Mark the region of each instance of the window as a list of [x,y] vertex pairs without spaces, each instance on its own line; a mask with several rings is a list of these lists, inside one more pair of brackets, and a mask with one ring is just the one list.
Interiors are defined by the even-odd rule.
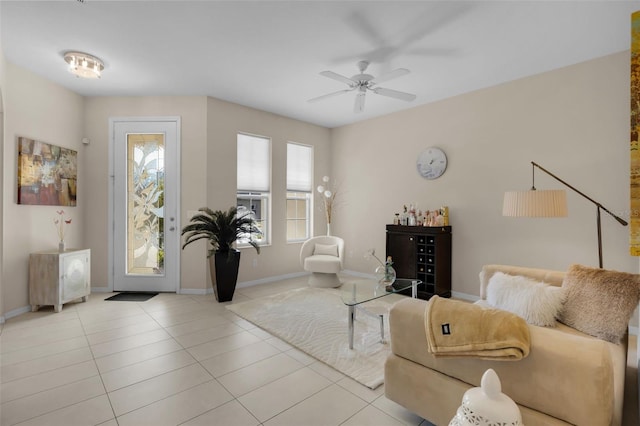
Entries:
[[294,143],[287,143],[287,180],[286,217],[287,241],[298,241],[310,238],[311,220],[311,208],[313,149],[311,146],[307,146]]
[[239,238],[238,242],[245,245],[251,237],[260,243],[269,243],[269,211],[271,167],[270,158],[270,139],[264,137],[242,134],[238,134],[237,139],[237,200],[238,214],[249,212],[253,215],[257,223],[257,227],[262,231],[262,235],[253,235]]

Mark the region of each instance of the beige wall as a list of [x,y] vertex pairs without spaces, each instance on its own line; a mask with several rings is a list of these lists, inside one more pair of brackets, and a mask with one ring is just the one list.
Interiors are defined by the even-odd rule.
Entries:
[[[207,171],[206,154],[207,149],[206,118],[206,97],[198,96],[189,97],[87,97],[86,104],[85,134],[92,141],[87,148],[86,162],[87,168],[86,179],[87,185],[91,190],[87,197],[89,207],[86,232],[86,243],[92,250],[92,287],[108,287],[108,193],[111,182],[108,175],[109,160],[108,121],[110,117],[138,117],[181,116],[181,184],[180,193],[182,222],[186,220],[186,206],[205,204],[206,194],[203,184],[206,180]],[[181,276],[182,288],[204,289],[206,268],[191,256],[182,253]]]
[[3,92],[5,122],[4,127],[3,164],[3,235],[2,270],[3,315],[28,306],[28,253],[57,247],[58,239],[53,221],[60,206],[33,206],[17,204],[16,187],[17,137],[22,136],[43,141],[78,151],[78,207],[64,207],[72,221],[65,239],[69,247],[81,247],[84,243],[82,237],[87,201],[87,187],[85,179],[86,164],[84,159],[84,148],[81,142],[84,117],[84,98],[11,63],[5,61]]
[[[347,269],[368,273],[375,267],[362,256],[369,247],[384,253],[384,226],[405,203],[418,202],[421,209],[450,206],[453,229],[453,285],[456,292],[477,295],[477,274],[484,263],[503,263],[562,269],[575,262],[596,266],[595,206],[569,192],[570,218],[549,220],[504,218],[500,215],[503,191],[529,188],[531,175],[530,161],[536,161],[628,219],[628,100],[629,74],[628,51],[352,125],[331,130],[207,97],[82,97],[7,62],[0,83],[4,105],[4,137],[3,160],[1,314],[28,306],[27,269],[28,253],[55,246],[57,238],[52,223],[56,207],[20,206],[15,203],[15,178],[16,136],[30,137],[79,150],[79,207],[68,209],[74,220],[69,236],[69,244],[92,248],[92,286],[107,286],[108,117],[179,115],[182,120],[182,159],[181,221],[187,224],[187,211],[206,205],[213,208],[226,208],[235,203],[235,136],[239,130],[273,138],[272,242],[258,257],[252,249],[244,250],[239,280],[240,284],[302,271],[298,264],[299,244],[286,244],[284,232],[286,141],[293,141],[315,146],[315,183],[327,174],[341,183],[333,227],[334,233],[345,238],[347,246]],[[628,255],[628,229],[603,215],[604,261],[607,268],[637,272],[638,260]],[[208,285],[204,244],[181,251],[182,288],[202,292]],[[414,170],[417,153],[431,145],[442,147],[449,157],[449,169],[439,180],[426,181]],[[560,184],[538,171],[536,182],[538,188],[561,188]],[[315,234],[324,234],[325,224],[316,207]],[[82,146],[81,137],[90,137],[90,145]]]
[[[273,221],[274,233],[271,246],[264,248],[258,258],[253,249],[243,251],[239,283],[302,271],[298,264],[299,244],[287,244],[284,238],[284,184],[285,180],[286,142],[290,140],[315,146],[316,158],[323,165],[318,167],[318,173],[328,173],[329,143],[329,130],[269,113],[206,97],[91,97],[86,100],[85,134],[92,140],[87,150],[87,185],[94,190],[87,196],[90,209],[87,219],[86,242],[92,249],[92,287],[108,287],[108,249],[107,245],[108,187],[108,117],[141,116],[181,116],[181,226],[188,224],[188,212],[206,206],[215,209],[225,209],[235,204],[236,156],[236,133],[241,131],[273,137]],[[181,252],[181,288],[185,291],[204,291],[210,287],[206,259],[205,242],[190,245]]]
[[[385,226],[405,204],[416,202],[421,209],[434,209],[448,204],[453,228],[453,291],[478,296],[478,273],[484,263],[501,263],[564,270],[573,262],[597,267],[596,207],[573,192],[568,193],[569,217],[558,219],[530,219],[501,217],[503,191],[515,189],[528,189],[531,185],[531,161],[537,162],[626,219],[629,215],[629,124],[629,52],[623,52],[562,69],[541,74],[386,116],[332,130],[332,166],[348,196],[336,213],[335,232],[345,238],[347,249],[346,269],[371,272],[376,266],[363,259],[363,253],[374,246],[381,254],[385,249]],[[628,231],[603,212],[604,267],[637,273],[638,260],[628,255]],[[416,155],[429,146],[437,146],[445,150],[449,161],[448,169],[440,179],[430,181],[420,177],[415,168]],[[561,189],[562,185],[538,171],[535,178],[538,189]]]
[[[207,183],[207,201],[210,208],[217,209],[226,209],[235,204],[236,196],[236,134],[242,132],[269,137],[272,141],[272,229],[271,246],[263,247],[259,256],[253,248],[242,249],[241,264],[238,280],[240,284],[270,277],[302,272],[298,259],[301,243],[287,243],[285,223],[286,191],[286,143],[290,141],[313,146],[315,163],[314,178],[316,182],[320,182],[322,176],[330,174],[330,133],[328,129],[292,119],[215,99],[208,98],[208,157],[209,171]],[[317,214],[314,229],[316,234],[322,234],[326,230],[324,219],[321,214]],[[190,210],[200,206],[185,206]]]

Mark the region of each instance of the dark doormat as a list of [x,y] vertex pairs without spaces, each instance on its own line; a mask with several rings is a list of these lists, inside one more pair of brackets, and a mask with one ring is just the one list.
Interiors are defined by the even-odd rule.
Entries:
[[113,301],[126,301],[143,302],[148,300],[158,294],[157,292],[121,292],[113,296],[107,298],[104,300]]

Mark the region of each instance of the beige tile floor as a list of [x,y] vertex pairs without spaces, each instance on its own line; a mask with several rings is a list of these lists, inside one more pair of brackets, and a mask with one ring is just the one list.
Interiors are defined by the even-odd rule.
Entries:
[[[7,320],[0,330],[0,425],[103,425],[107,426],[126,425],[222,425],[227,426],[328,425],[416,425],[425,426],[430,424],[384,397],[384,388],[370,390],[231,313],[211,295],[201,296],[161,294],[144,303],[103,301],[110,294],[94,293],[88,302],[67,304],[57,315],[48,307]],[[306,285],[306,278],[238,289],[234,298],[235,303]],[[631,424],[637,424],[637,404],[625,408],[636,416]],[[633,381],[627,389],[637,398]]]
[[[383,387],[370,390],[231,313],[211,295],[204,296],[161,294],[144,303],[103,301],[111,294],[93,293],[87,303],[67,303],[59,314],[48,307],[10,319],[0,329],[0,425],[15,425],[170,425],[274,426],[279,425],[426,425],[425,421],[385,398]],[[306,277],[264,285],[237,289],[233,304],[306,285]]]

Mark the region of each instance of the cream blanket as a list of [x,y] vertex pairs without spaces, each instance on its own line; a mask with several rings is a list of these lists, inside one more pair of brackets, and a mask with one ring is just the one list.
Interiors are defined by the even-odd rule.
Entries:
[[426,305],[425,318],[426,333],[429,346],[428,351],[437,357],[472,357],[493,360],[520,360],[528,355],[530,346],[530,337],[528,325],[521,317],[506,311],[495,309],[489,309],[470,303],[433,296]]

